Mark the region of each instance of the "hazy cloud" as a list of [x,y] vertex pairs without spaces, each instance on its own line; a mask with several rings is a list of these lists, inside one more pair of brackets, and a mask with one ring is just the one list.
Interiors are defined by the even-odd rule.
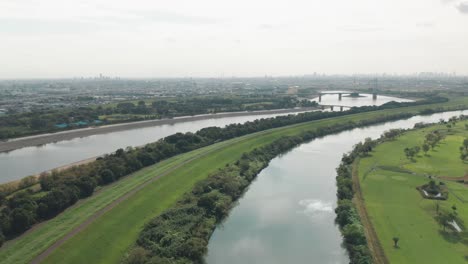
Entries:
[[319,216],[333,212],[333,208],[331,203],[315,199],[305,199],[300,201],[299,200],[299,205],[303,208],[302,213],[303,213],[310,217],[319,217]]
[[459,3],[456,7],[460,13],[464,14],[468,14],[468,1],[464,1],[464,2]]
[[145,20],[149,20],[155,22],[171,23],[180,24],[216,24],[221,22],[219,19],[208,17],[192,15],[188,15],[176,13],[166,12],[154,10],[155,11],[137,11],[132,13],[136,15]]
[[273,30],[283,28],[286,26],[283,24],[261,24],[257,27],[263,30]]
[[364,33],[369,32],[376,32],[383,31],[386,29],[382,27],[373,26],[355,25],[348,25],[350,26],[346,26],[338,27],[338,30],[348,32],[360,32]]
[[17,34],[60,34],[81,33],[100,30],[100,27],[98,24],[90,22],[73,20],[60,20],[34,19],[12,18],[0,18],[0,33]]
[[431,22],[420,22],[422,23],[417,23],[416,26],[422,28],[433,28],[437,25],[435,23]]

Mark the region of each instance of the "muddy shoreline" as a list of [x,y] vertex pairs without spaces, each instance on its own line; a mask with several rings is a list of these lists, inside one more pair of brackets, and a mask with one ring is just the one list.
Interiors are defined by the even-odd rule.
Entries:
[[293,113],[314,110],[318,108],[308,107],[306,108],[280,109],[259,111],[241,112],[231,112],[190,116],[178,117],[171,119],[164,119],[140,121],[103,126],[78,129],[53,133],[44,134],[13,139],[4,142],[0,142],[0,152],[7,152],[26,147],[37,146],[60,141],[69,140],[76,138],[92,136],[93,135],[104,134],[127,130],[136,129],[154,126],[172,124],[183,122],[188,122],[207,119],[231,117],[254,115],[262,115],[288,113]]

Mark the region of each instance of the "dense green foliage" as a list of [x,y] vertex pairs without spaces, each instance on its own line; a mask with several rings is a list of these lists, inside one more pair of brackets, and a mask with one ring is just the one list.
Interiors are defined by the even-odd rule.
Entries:
[[[465,127],[467,116],[459,116],[432,125],[419,126],[412,130],[406,132],[394,140],[379,143],[368,156],[359,158],[359,162],[354,163],[354,177],[358,176],[361,195],[370,221],[371,227],[381,249],[378,254],[384,254],[390,263],[466,263],[466,243],[467,239],[466,222],[468,218],[468,211],[465,205],[467,201],[468,193],[464,183],[468,164],[460,159],[458,151],[468,133]],[[406,159],[403,149],[408,146],[421,146],[438,137],[440,140],[433,148],[429,147],[426,153],[420,153],[411,160]],[[425,190],[427,194],[420,191]]]
[[[127,258],[128,263],[201,263],[203,257],[206,252],[209,238],[215,227],[219,223],[226,217],[234,202],[238,199],[249,184],[262,169],[267,166],[268,162],[277,155],[300,143],[302,139],[298,137],[285,137],[274,142],[274,143],[245,154],[236,162],[227,166],[205,180],[199,182],[191,192],[186,194],[175,206],[154,219],[144,228],[137,241],[138,246],[148,251],[147,257],[135,262],[135,249]],[[138,250],[136,254],[140,254]]]
[[[376,144],[376,142],[368,139],[363,143],[358,143],[350,153],[343,156],[341,164],[337,169],[337,190],[338,204],[335,210],[336,216],[336,222],[340,227],[340,229],[344,238],[344,244],[349,254],[351,264],[367,264],[372,263],[372,258],[368,248],[363,225],[362,225],[357,211],[352,201],[354,194],[352,178],[352,165],[357,157],[367,155],[373,148]],[[389,133],[393,137],[394,133]]]
[[[124,194],[141,187],[139,191],[118,204],[109,211],[92,222],[88,227],[60,246],[43,262],[48,263],[83,263],[91,259],[98,263],[118,263],[125,251],[136,241],[138,234],[146,223],[169,208],[186,193],[190,191],[196,184],[227,164],[233,163],[242,156],[242,153],[264,146],[283,136],[295,136],[307,131],[313,131],[319,128],[327,131],[328,127],[340,123],[351,121],[358,125],[374,124],[372,122],[384,122],[392,120],[402,113],[406,116],[416,115],[428,107],[441,111],[449,111],[466,109],[467,98],[458,98],[446,103],[429,106],[418,106],[340,116],[336,118],[325,119],[273,129],[251,134],[221,142],[170,158],[136,172],[109,186],[99,188],[99,192],[81,202],[52,219],[37,226],[33,230],[10,242],[8,246],[0,250],[0,255],[5,263],[28,263],[36,256],[48,248],[55,242],[88,220],[94,215]],[[90,239],[97,243],[89,243]],[[146,186],[147,181],[152,182]]]
[[[345,112],[311,112],[257,120],[240,124],[231,124],[224,128],[214,127],[205,128],[193,133],[177,133],[138,149],[130,148],[126,150],[120,149],[113,153],[86,165],[74,167],[63,171],[41,176],[40,183],[43,194],[38,196],[28,192],[21,192],[14,195],[0,213],[0,234],[3,233],[6,237],[11,238],[27,230],[35,223],[53,217],[80,199],[91,196],[96,186],[103,186],[142,168],[156,163],[173,156],[221,141],[248,134],[273,128],[332,117],[395,107],[394,102],[378,107],[374,106],[355,108]],[[385,121],[388,117],[384,116],[375,120],[361,121],[359,126]],[[411,114],[402,113],[389,118],[399,119],[411,116]],[[427,102],[445,101],[445,98],[431,98]],[[399,105],[410,105],[414,103],[395,103]],[[351,125],[346,128],[352,128],[356,125]]]
[[[203,257],[206,252],[209,239],[214,229],[227,215],[229,210],[254,178],[268,163],[275,156],[300,144],[315,138],[360,126],[368,125],[379,122],[401,118],[401,115],[392,116],[363,121],[358,123],[352,122],[341,123],[318,129],[306,131],[297,136],[291,137],[285,137],[263,147],[244,154],[237,162],[228,165],[205,180],[199,182],[193,190],[185,195],[177,204],[151,221],[144,229],[138,238],[136,247],[126,257],[126,263],[202,263]],[[338,177],[340,189],[340,205],[337,210],[337,221],[342,227],[346,245],[350,250],[352,263],[371,263],[371,258],[367,247],[363,228],[359,221],[359,217],[351,202],[353,194],[350,178],[346,177]],[[343,159],[351,161],[355,155],[364,155],[371,151],[376,142],[367,139],[364,143],[359,143],[352,154]],[[339,175],[346,175],[340,169],[345,168],[340,166]],[[392,135],[400,129],[388,133]],[[350,164],[346,164],[347,169]]]
[[[0,140],[10,138],[47,132],[52,132],[67,129],[120,122],[125,122],[164,118],[169,118],[177,116],[187,116],[211,113],[279,109],[286,108],[291,108],[299,106],[316,106],[316,102],[300,101],[292,97],[272,97],[254,96],[252,97],[191,97],[187,98],[158,100],[154,101],[149,104],[141,100],[137,103],[131,102],[123,102],[119,103],[114,106],[82,107],[74,109],[50,110],[46,110],[0,116]],[[55,126],[59,124],[63,124],[63,126]],[[119,118],[112,118],[114,116]]]

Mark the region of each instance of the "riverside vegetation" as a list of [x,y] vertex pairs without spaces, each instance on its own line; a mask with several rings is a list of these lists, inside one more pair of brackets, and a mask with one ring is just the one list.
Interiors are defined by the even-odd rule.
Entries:
[[[370,113],[362,116],[360,115],[355,115],[351,117],[347,120],[357,120],[353,125],[353,122],[346,123],[349,125],[346,129],[352,128],[356,126],[365,125],[408,117],[423,112],[432,112],[465,108],[464,101],[455,102],[448,105],[441,104],[430,108],[430,106],[423,106],[415,108],[410,108],[406,110],[388,111],[388,113],[384,112],[375,114]],[[311,116],[307,115],[300,117],[296,117],[290,116],[284,119],[266,119],[260,121],[250,122],[249,126],[262,124],[266,126],[266,124],[273,123],[277,124],[279,128],[281,126],[279,121],[283,121],[285,125],[303,122],[308,122],[303,118],[316,115],[313,120],[315,120],[327,117],[333,117],[355,113],[373,111],[371,110],[385,109],[389,106],[384,106],[382,107],[370,107],[362,109],[355,109],[349,113],[322,113],[323,115],[319,113],[309,113]],[[329,124],[327,127],[319,127],[319,129],[327,129],[332,125],[340,122],[333,122],[333,119],[332,119],[324,123]],[[136,155],[139,149],[130,149],[127,154]],[[120,162],[125,165],[126,159],[121,159]],[[237,127],[245,129],[242,125],[234,125]],[[291,118],[297,118],[293,123]],[[109,156],[115,157],[115,153]],[[396,106],[392,106],[388,108],[393,108]],[[275,122],[271,121],[275,120]]]
[[[441,121],[437,124],[425,125],[418,124],[413,130],[402,131],[395,137],[384,140],[373,141],[373,146],[368,155],[359,156],[354,163],[348,163],[348,178],[352,176],[354,183],[353,187],[359,186],[356,191],[363,198],[354,200],[360,206],[364,206],[369,222],[364,225],[366,233],[371,236],[370,245],[373,257],[380,257],[382,261],[376,263],[466,263],[468,252],[466,248],[468,237],[465,227],[465,222],[468,217],[466,205],[468,194],[465,184],[467,167],[465,152],[468,145],[468,123],[466,115]],[[413,149],[414,153],[408,154],[408,149]]]
[[[189,192],[172,207],[149,222],[140,234],[133,249],[125,257],[124,262],[129,264],[156,263],[172,263],[176,264],[203,263],[203,258],[206,253],[209,239],[216,226],[222,222],[241,195],[262,169],[266,167],[271,159],[282,153],[291,149],[300,144],[323,136],[358,127],[402,118],[406,114],[399,114],[392,116],[361,121],[357,123],[352,121],[334,124],[325,128],[321,128],[305,131],[296,136],[283,137],[267,145],[243,154],[241,158],[214,173],[206,179],[201,181]],[[353,249],[353,259],[358,261],[352,263],[364,263],[362,254],[365,253],[365,247],[357,244]],[[361,243],[355,236],[356,230],[352,230],[344,234],[348,244]],[[367,141],[363,146],[355,149],[356,154],[369,149]]]
[[[3,207],[0,213],[0,244],[7,238],[12,238],[24,232],[34,224],[51,218],[75,203],[80,199],[91,196],[97,186],[103,186],[115,181],[124,176],[173,156],[206,146],[217,142],[268,129],[316,120],[363,112],[429,103],[446,102],[447,98],[435,97],[422,102],[406,103],[389,103],[379,107],[374,106],[354,108],[346,112],[312,112],[257,120],[243,124],[235,124],[229,125],[224,128],[214,127],[205,128],[193,133],[179,133],[169,136],[154,143],[150,143],[141,148],[130,148],[126,150],[120,149],[113,153],[88,164],[74,167],[63,171],[40,175],[38,184],[34,177],[25,178],[19,185],[22,190],[12,188],[7,184],[0,187],[0,203]],[[429,108],[421,111],[425,113],[435,111]]]
[[193,97],[183,98],[168,98],[151,101],[125,102],[107,105],[92,106],[67,109],[40,110],[31,112],[12,114],[0,116],[0,140],[5,139],[37,134],[46,133],[98,125],[166,118],[224,112],[267,110],[300,107],[306,107],[317,106],[317,103],[304,100],[301,101],[289,96],[275,96],[277,97],[255,95],[250,97],[230,96]]

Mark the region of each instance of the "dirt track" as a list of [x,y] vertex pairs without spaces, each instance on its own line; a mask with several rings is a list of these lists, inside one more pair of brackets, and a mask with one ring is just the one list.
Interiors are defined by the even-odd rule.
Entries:
[[82,223],[57,241],[40,254],[34,258],[31,262],[32,264],[36,264],[40,263],[50,255],[55,250],[91,224],[98,218],[118,205],[118,204],[132,196],[145,187],[150,184],[162,177],[191,162],[197,159],[207,155],[214,151],[218,150],[227,146],[238,143],[239,141],[243,141],[244,139],[236,140],[227,145],[223,144],[206,152],[202,153],[191,158],[175,166],[168,169],[136,187],[117,199],[95,213]]
[[181,122],[187,122],[217,118],[231,117],[255,115],[262,115],[286,113],[291,113],[314,110],[317,108],[306,108],[282,109],[258,111],[244,112],[233,112],[202,115],[179,117],[171,119],[149,120],[96,127],[85,128],[59,132],[55,133],[44,134],[13,139],[4,142],[0,142],[0,152],[6,152],[25,147],[44,145],[49,143],[72,139],[80,137],[85,137],[93,135],[110,133],[114,132],[160,125],[180,123]]
[[373,258],[373,262],[377,264],[388,264],[390,263],[385,255],[384,251],[381,245],[374,228],[373,227],[369,216],[366,209],[360,186],[359,179],[358,168],[357,163],[359,162],[359,158],[353,163],[352,175],[352,179],[354,192],[354,196],[353,200],[356,207],[362,223],[364,227],[365,233],[367,240],[369,249],[371,252]]

